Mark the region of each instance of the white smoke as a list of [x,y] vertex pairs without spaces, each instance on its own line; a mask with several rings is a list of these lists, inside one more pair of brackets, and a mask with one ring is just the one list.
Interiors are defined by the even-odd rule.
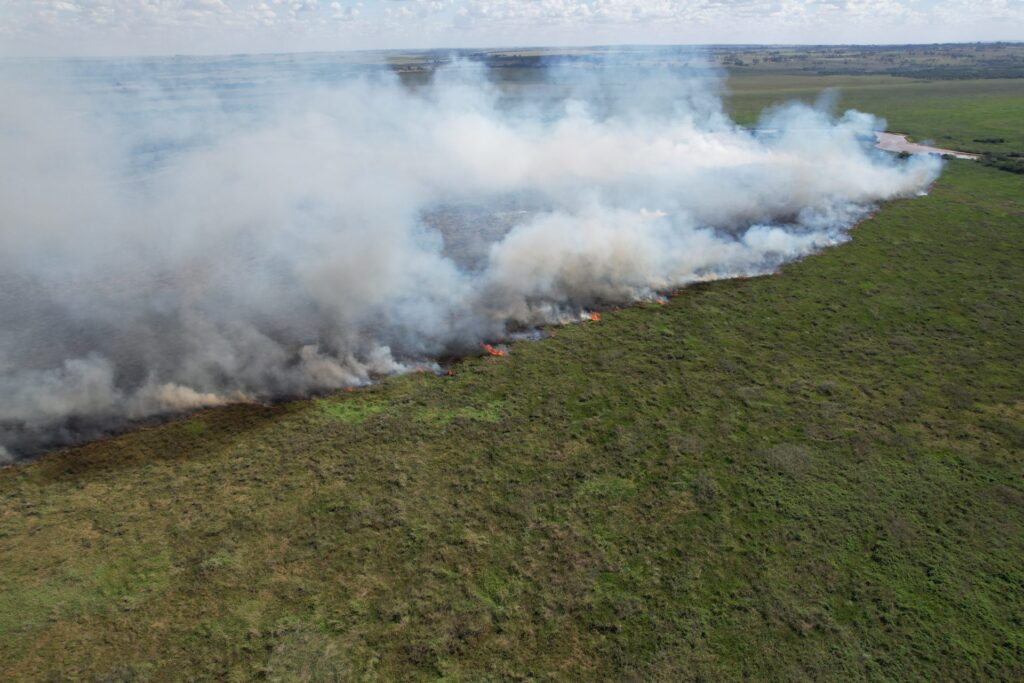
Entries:
[[[0,436],[0,445],[17,454],[98,434],[131,419],[242,400],[260,400],[366,383],[376,377],[430,364],[439,355],[470,352],[481,340],[503,338],[516,328],[576,318],[585,306],[641,300],[694,281],[768,272],[785,262],[847,239],[847,231],[879,201],[918,193],[936,178],[941,162],[923,157],[902,161],[870,148],[871,132],[883,124],[868,115],[850,111],[836,119],[822,109],[793,105],[768,112],[756,133],[736,127],[723,115],[717,94],[721,84],[706,72],[630,84],[631,97],[606,97],[599,72],[551,102],[513,101],[492,85],[485,70],[462,64],[438,73],[430,86],[410,90],[389,74],[347,79],[330,85],[274,83],[272,105],[241,115],[222,108],[216,89],[197,88],[183,105],[158,85],[138,90],[149,108],[127,122],[115,115],[120,100],[108,93],[85,95],[9,82],[0,115]],[[139,150],[169,139],[171,151],[139,169]]]

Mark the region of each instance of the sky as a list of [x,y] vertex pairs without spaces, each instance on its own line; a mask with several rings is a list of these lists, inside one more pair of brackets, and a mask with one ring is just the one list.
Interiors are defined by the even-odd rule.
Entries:
[[965,42],[1024,39],[1024,0],[0,0],[0,56],[215,54],[383,49],[546,45],[787,43],[796,44]]

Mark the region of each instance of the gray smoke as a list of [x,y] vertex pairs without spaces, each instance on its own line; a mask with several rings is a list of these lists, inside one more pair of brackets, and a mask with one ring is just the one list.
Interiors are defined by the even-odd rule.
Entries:
[[[518,328],[574,320],[588,307],[642,300],[696,281],[770,272],[780,264],[846,240],[848,230],[879,201],[922,192],[941,170],[936,159],[899,160],[871,148],[872,131],[885,125],[870,115],[793,105],[768,111],[755,132],[737,127],[721,112],[721,81],[707,68],[644,78],[623,68],[549,74],[537,98],[508,95],[482,66],[462,63],[440,70],[429,84],[410,89],[389,73],[321,81],[282,78],[264,65],[259,106],[232,109],[220,82],[191,84],[139,77],[128,86],[83,88],[73,77],[6,78],[0,126],[0,460],[116,430],[131,420],[229,402],[299,395],[369,382],[379,376],[432,365],[437,357],[474,352],[480,341],[502,339]],[[126,87],[135,108],[124,109]]]

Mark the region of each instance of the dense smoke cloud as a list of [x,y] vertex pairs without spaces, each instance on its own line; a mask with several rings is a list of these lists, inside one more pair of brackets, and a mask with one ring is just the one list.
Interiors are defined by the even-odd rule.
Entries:
[[938,175],[938,160],[919,158],[902,161],[870,148],[871,132],[882,124],[869,115],[795,105],[768,112],[755,132],[738,128],[721,111],[718,80],[705,69],[640,79],[622,68],[550,74],[539,98],[512,96],[493,85],[485,68],[462,63],[437,72],[430,84],[410,89],[390,74],[290,83],[268,65],[259,65],[260,85],[241,108],[231,105],[231,73],[208,74],[191,83],[195,64],[152,79],[140,65],[129,82],[69,76],[5,82],[0,124],[0,443],[7,458],[94,436],[134,419],[233,401],[300,395],[369,381],[378,376],[430,365],[438,356],[472,352],[481,340],[505,338],[513,329],[577,318],[585,307],[640,300],[694,281],[769,272],[780,264],[846,239],[847,230],[879,201],[920,192]]

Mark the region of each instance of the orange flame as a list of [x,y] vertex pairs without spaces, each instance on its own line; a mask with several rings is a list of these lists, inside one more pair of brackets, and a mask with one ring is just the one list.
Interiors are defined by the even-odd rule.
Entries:
[[489,355],[494,356],[500,357],[506,355],[506,351],[496,348],[489,344],[482,343],[481,346]]
[[590,320],[596,322],[601,320],[601,315],[597,312],[592,312],[590,315]]

